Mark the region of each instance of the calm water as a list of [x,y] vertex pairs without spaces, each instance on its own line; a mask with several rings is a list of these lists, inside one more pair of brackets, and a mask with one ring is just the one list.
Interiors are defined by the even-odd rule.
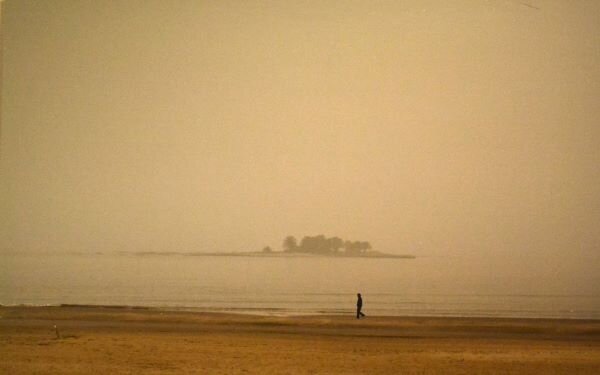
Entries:
[[208,310],[250,312],[269,314],[351,313],[354,309],[356,292],[362,292],[367,315],[400,315],[465,316],[600,318],[600,279],[595,264],[585,261],[577,265],[538,267],[518,259],[488,260],[474,257],[397,259],[274,258],[137,255],[98,254],[94,255],[0,255],[0,305],[102,304],[133,305]]

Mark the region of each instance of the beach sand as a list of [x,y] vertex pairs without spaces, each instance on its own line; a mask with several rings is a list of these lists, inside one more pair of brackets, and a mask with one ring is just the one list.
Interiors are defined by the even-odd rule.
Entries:
[[[478,373],[563,374],[600,374],[600,321],[523,319],[384,317],[371,317],[358,321],[351,316],[323,316],[277,317],[193,312],[170,312],[152,308],[76,307],[0,307],[0,374],[60,373],[87,373],[110,374],[129,373],[260,374],[470,374]],[[56,337],[54,325],[58,327],[60,338]]]

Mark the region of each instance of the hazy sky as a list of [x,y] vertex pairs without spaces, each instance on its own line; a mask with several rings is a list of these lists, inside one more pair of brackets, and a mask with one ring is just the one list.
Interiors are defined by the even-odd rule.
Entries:
[[284,235],[324,235],[370,241],[375,249],[392,253],[435,254],[527,254],[543,259],[562,255],[598,257],[600,249],[600,1],[491,0],[487,1],[155,1],[5,0],[2,12],[4,62],[0,170],[0,248],[11,251],[226,251],[259,250],[267,244],[279,250]]

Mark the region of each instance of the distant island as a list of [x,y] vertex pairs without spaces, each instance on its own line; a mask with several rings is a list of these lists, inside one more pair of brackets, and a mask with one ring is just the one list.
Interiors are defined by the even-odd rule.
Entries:
[[273,251],[268,245],[259,253],[265,256],[289,256],[294,255],[317,256],[346,257],[375,258],[416,258],[412,255],[403,255],[389,254],[373,250],[371,244],[367,241],[351,241],[336,237],[329,238],[323,235],[311,236],[304,236],[299,243],[295,237],[290,235],[283,240],[283,249],[279,252]]
[[[344,240],[338,237],[334,237],[328,238],[323,235],[311,236],[304,236],[299,243],[295,237],[290,235],[283,240],[282,251],[275,251],[270,246],[266,246],[260,251],[220,252],[135,252],[134,255],[160,255],[167,256],[171,255],[194,256],[214,256],[237,257],[328,257],[351,258],[385,258],[408,259],[414,259],[415,255],[405,254],[391,254],[373,250],[371,244],[367,241],[354,241]],[[125,254],[132,254],[128,252],[119,252]]]

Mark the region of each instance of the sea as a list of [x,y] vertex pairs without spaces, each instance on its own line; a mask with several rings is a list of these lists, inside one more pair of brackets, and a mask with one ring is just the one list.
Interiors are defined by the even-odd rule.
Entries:
[[353,314],[356,302],[356,294],[361,292],[364,302],[363,311],[369,316],[436,316],[600,319],[600,275],[596,262],[581,261],[575,264],[537,264],[512,257],[493,259],[477,256],[418,256],[414,259],[348,258],[294,256],[286,257],[218,256],[175,254],[97,253],[92,254],[72,253],[32,254],[10,253],[0,255],[0,304],[5,306],[24,305],[40,306],[71,305],[96,305],[152,307],[164,309],[270,315]]

